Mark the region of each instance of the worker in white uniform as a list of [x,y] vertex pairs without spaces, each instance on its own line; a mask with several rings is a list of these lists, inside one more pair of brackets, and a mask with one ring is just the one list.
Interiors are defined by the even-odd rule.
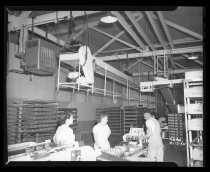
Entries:
[[75,135],[73,134],[73,130],[68,126],[72,124],[73,124],[73,115],[71,114],[66,115],[61,121],[61,124],[57,129],[55,134],[53,138],[54,143],[59,146],[65,145],[72,144],[75,142]]
[[93,127],[94,142],[95,140],[94,147],[96,149],[105,149],[110,148],[110,144],[108,140],[109,137],[111,133],[111,131],[107,123],[108,121],[108,114],[101,114],[100,116],[99,114],[98,120],[97,118],[98,124]]
[[148,145],[148,149],[147,158],[157,159],[156,160],[156,161],[161,162],[163,162],[163,144],[161,136],[161,131],[159,122],[154,118],[152,116],[150,112],[148,111],[147,110],[144,114],[144,117],[146,120],[147,134],[144,136],[140,138],[143,139],[148,139],[149,144]]

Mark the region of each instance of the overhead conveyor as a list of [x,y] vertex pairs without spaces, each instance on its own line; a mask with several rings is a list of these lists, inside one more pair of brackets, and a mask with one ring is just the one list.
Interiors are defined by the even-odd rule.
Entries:
[[[131,100],[133,99],[138,100],[138,98],[132,98],[130,95],[130,90],[132,89],[138,92],[139,92],[139,86],[134,81],[134,79],[128,76],[122,72],[113,67],[107,63],[91,55],[90,49],[86,46],[82,46],[81,48],[80,46],[78,53],[70,53],[72,52],[60,54],[59,58],[58,73],[57,89],[58,91],[62,88],[72,88],[74,93],[75,90],[80,91],[86,91],[88,95],[90,93],[89,92],[97,94],[101,94],[105,96],[112,96],[114,100],[114,98],[121,98]],[[68,74],[65,78],[65,80],[67,76],[70,80],[71,79],[75,81],[62,81],[64,80],[61,76],[61,62],[73,66],[75,69],[78,65],[78,70],[73,72],[68,73]],[[102,76],[104,76],[104,88],[96,88],[94,85],[94,73],[96,73]],[[126,88],[126,94],[123,94],[115,92],[115,86],[116,82],[121,84],[125,86]],[[106,88],[107,79],[111,79],[113,82],[112,92]],[[81,71],[83,71],[83,76],[81,76]],[[87,50],[89,51],[84,51]]]

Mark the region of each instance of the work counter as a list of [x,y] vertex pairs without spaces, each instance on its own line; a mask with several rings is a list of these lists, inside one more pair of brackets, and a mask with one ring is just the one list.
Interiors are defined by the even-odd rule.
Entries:
[[[62,146],[58,147],[52,144],[47,146],[40,150],[37,150],[29,151],[28,147],[24,148],[23,147],[22,145],[22,149],[17,149],[17,147],[21,147],[20,145],[16,146],[16,147],[15,151],[20,151],[14,155],[11,155],[11,151],[12,149],[10,147],[10,153],[8,157],[8,162],[13,161],[154,161],[153,159],[149,159],[145,158],[145,155],[147,151],[147,146],[148,145],[144,144],[141,146],[136,145],[132,145],[127,142],[120,142],[119,144],[112,148],[107,149],[103,150],[95,150],[90,146],[86,146],[84,145],[79,147],[77,143],[77,145],[72,147],[68,146]],[[13,152],[14,150],[14,145],[13,147]],[[22,151],[20,150],[26,150],[24,151],[20,152]],[[34,143],[33,146],[35,146]]]

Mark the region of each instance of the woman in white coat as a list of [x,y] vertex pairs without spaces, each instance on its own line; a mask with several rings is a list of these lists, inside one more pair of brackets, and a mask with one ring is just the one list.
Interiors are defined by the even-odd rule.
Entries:
[[72,123],[73,125],[73,115],[71,114],[69,114],[65,116],[61,122],[61,124],[57,129],[55,134],[53,138],[54,143],[59,146],[65,145],[72,144],[75,142],[75,135],[73,134],[73,130],[69,127]]
[[108,140],[109,137],[111,133],[111,131],[108,125],[107,126],[108,118],[108,114],[103,114],[99,116],[97,120],[98,120],[98,124],[93,127],[94,142],[95,140],[94,147],[96,149],[105,149],[110,148],[110,144]]

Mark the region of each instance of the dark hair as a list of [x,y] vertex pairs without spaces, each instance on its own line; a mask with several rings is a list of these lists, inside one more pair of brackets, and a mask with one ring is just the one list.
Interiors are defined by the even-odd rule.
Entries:
[[97,121],[99,123],[100,123],[102,118],[103,118],[107,117],[108,119],[108,114],[100,114],[99,116],[98,114]]
[[145,109],[144,114],[147,113],[148,113],[152,116],[153,115],[150,110],[146,110]]

